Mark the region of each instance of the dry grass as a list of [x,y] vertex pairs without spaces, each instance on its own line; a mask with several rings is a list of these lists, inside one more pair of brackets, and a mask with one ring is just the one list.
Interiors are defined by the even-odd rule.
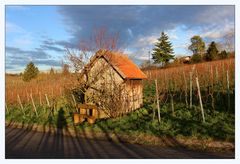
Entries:
[[[168,91],[169,89],[170,88],[174,90],[183,90],[187,87],[188,87],[190,76],[190,72],[193,72],[193,82],[195,79],[196,75],[197,76],[201,87],[206,87],[217,84],[222,86],[224,88],[228,87],[227,86],[227,72],[228,70],[230,86],[233,90],[235,83],[234,79],[235,69],[235,63],[234,58],[230,58],[230,59],[221,60],[196,64],[186,65],[176,67],[172,67],[163,69],[154,69],[144,70],[144,72],[147,76],[149,81],[150,80],[158,79],[159,86],[160,90],[163,90]],[[194,82],[193,83],[193,87],[196,87],[195,82]]]
[[41,73],[37,78],[32,80],[29,82],[24,82],[21,78],[20,76],[16,76],[6,75],[6,88],[5,86],[6,94],[6,100],[7,104],[11,104],[18,103],[17,95],[19,95],[22,102],[23,103],[28,103],[32,100],[30,100],[31,93],[34,100],[34,101],[39,102],[46,103],[45,96],[46,93],[48,97],[52,99],[56,98],[64,94],[64,91],[66,87],[70,83],[72,83],[73,79],[71,75],[67,76],[63,76],[62,74],[55,74],[53,75]]

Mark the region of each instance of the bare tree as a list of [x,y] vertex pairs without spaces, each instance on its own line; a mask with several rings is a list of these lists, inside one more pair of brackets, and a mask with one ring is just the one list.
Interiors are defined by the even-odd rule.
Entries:
[[224,37],[224,44],[226,48],[227,52],[235,51],[234,50],[234,31],[232,30],[228,32]]
[[73,69],[74,67],[75,72],[81,72],[85,66],[91,59],[96,53],[97,51],[102,50],[116,51],[120,51],[119,46],[119,33],[111,33],[104,27],[100,27],[102,28],[94,29],[93,31],[93,35],[87,40],[82,40],[79,44],[79,49],[70,49],[68,48],[66,49],[67,53],[67,57],[72,65]]
[[70,66],[62,61],[62,74],[64,75],[68,75],[70,72],[69,67],[70,69]]
[[[97,104],[99,108],[103,110],[109,117],[113,117],[117,116],[121,114],[127,104],[127,99],[121,95],[126,95],[123,85],[119,83],[116,79],[112,70],[107,62],[98,62],[98,67],[93,69],[94,61],[100,59],[104,55],[113,51],[119,51],[118,45],[118,41],[119,37],[118,33],[109,33],[106,28],[101,28],[93,31],[93,36],[89,40],[83,41],[79,44],[79,50],[67,49],[67,56],[75,72],[76,77],[78,82],[74,85],[70,85],[68,88],[82,94],[84,98],[82,103],[91,102]],[[109,55],[109,60],[111,60],[111,55]]]

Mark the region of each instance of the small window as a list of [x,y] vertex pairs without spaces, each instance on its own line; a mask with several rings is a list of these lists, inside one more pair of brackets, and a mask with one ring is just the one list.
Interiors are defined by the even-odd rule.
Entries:
[[87,111],[87,115],[92,116],[93,114],[93,109],[88,109]]

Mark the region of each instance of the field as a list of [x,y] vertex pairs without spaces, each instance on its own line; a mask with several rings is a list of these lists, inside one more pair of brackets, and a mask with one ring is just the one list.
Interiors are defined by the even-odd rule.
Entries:
[[[118,118],[114,118],[103,120],[97,120],[96,124],[92,125],[85,123],[76,127],[80,129],[89,129],[98,132],[104,131],[130,135],[136,135],[146,134],[152,136],[186,137],[191,138],[216,140],[234,142],[235,140],[235,96],[235,82],[234,78],[235,68],[234,59],[229,59],[202,63],[194,65],[187,65],[163,69],[143,70],[149,78],[143,82],[144,86],[144,103],[143,107],[136,111]],[[73,81],[71,75],[67,77],[60,74],[51,75],[47,74],[41,74],[38,78],[28,83],[22,81],[19,76],[6,75],[6,120],[16,122],[27,124],[37,123],[46,126],[70,128],[73,127],[72,114],[75,110],[73,97],[68,93],[66,89]],[[158,103],[156,97],[156,91],[158,91]],[[198,89],[197,81],[200,84]],[[156,107],[159,102],[159,109]]]

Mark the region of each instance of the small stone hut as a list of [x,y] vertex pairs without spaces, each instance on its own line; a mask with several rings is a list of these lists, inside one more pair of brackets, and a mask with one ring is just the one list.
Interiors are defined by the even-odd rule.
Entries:
[[[91,84],[85,95],[86,103],[91,103],[95,104],[100,103],[93,99],[98,93],[97,91],[107,87],[109,88],[109,92],[113,91],[112,95],[120,94],[121,100],[124,105],[124,109],[122,113],[127,113],[132,111],[141,107],[143,103],[143,79],[146,79],[146,75],[128,58],[128,56],[122,53],[104,50],[99,50],[91,59],[89,63],[85,67],[83,71],[88,75],[85,79],[88,78]],[[98,112],[98,118],[102,118],[107,117],[106,113],[100,110]],[[120,105],[119,102],[116,102],[115,106]],[[103,95],[103,99],[105,98]]]

